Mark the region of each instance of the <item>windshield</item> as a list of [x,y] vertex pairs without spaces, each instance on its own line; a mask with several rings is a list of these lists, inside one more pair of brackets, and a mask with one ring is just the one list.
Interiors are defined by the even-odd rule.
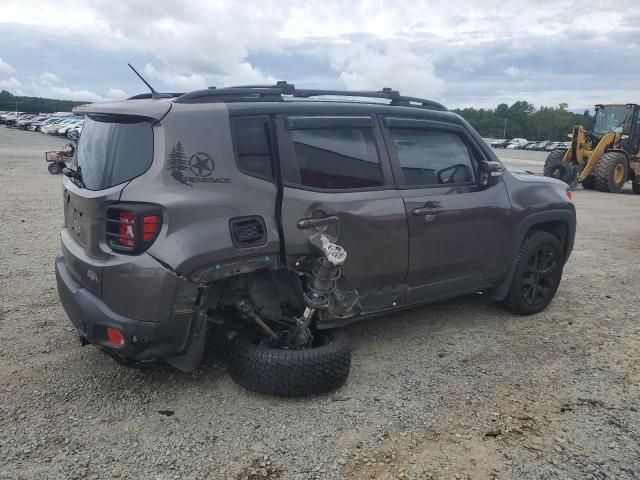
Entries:
[[135,178],[145,172],[151,165],[153,157],[153,136],[151,124],[145,121],[125,120],[119,117],[117,121],[89,118],[85,120],[77,151],[76,164],[85,187],[90,190],[99,190],[111,187]]
[[622,105],[623,106],[602,106],[597,110],[594,132],[602,134],[602,133],[613,132],[622,133],[624,124],[628,110],[626,106]]

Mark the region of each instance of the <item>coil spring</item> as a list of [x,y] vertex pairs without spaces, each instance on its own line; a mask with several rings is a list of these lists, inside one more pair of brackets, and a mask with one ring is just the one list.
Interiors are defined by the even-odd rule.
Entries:
[[340,276],[340,268],[334,265],[323,257],[319,259],[319,266],[313,272],[314,279],[308,285],[310,292],[306,297],[307,302],[311,308],[319,308],[328,307],[331,293],[335,290],[337,281]]

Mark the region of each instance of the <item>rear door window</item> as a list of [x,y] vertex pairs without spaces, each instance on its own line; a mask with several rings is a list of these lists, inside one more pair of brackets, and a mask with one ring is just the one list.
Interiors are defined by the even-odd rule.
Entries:
[[151,123],[138,118],[114,117],[106,117],[94,118],[89,117],[85,121],[77,150],[76,165],[81,175],[85,187],[90,190],[102,190],[130,180],[142,174],[151,166],[153,159],[153,135]]
[[373,128],[314,128],[308,129],[292,130],[292,137],[300,178],[300,183],[304,186],[326,190],[370,188],[384,185],[383,175],[375,141]]

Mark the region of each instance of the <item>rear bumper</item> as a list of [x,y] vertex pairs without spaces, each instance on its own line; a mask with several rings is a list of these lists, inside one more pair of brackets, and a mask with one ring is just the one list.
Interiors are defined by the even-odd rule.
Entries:
[[[69,270],[64,257],[60,256],[55,261],[56,278],[59,296],[66,313],[81,337],[91,343],[120,357],[136,361],[143,361],[164,358],[180,354],[186,347],[193,316],[193,312],[173,313],[163,322],[150,322],[131,319],[115,312],[97,296],[82,286],[73,276]],[[116,346],[109,342],[106,335],[107,326],[115,328],[124,333],[125,341],[124,346]],[[140,299],[144,302],[151,299]]]

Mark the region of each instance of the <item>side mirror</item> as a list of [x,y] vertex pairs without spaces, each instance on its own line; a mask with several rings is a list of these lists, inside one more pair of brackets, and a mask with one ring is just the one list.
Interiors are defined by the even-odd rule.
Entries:
[[501,163],[497,162],[489,161],[484,161],[480,163],[479,174],[480,174],[479,183],[483,187],[488,188],[495,185],[499,183],[502,179],[504,168]]

